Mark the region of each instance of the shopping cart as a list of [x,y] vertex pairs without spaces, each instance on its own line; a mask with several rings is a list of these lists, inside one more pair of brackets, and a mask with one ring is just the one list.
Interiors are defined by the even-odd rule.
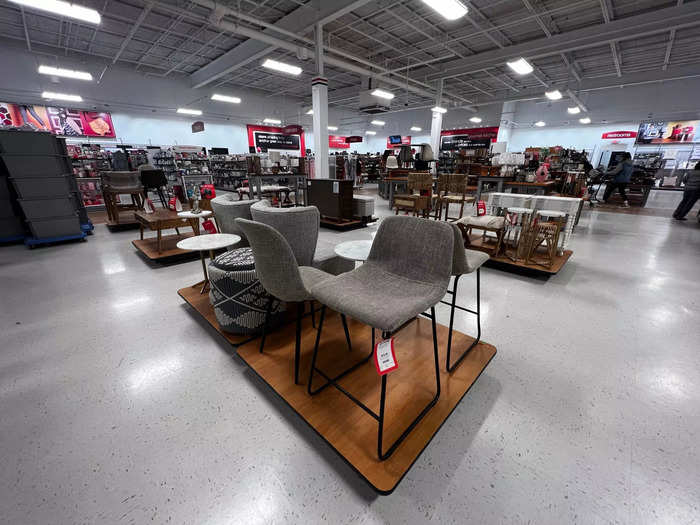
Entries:
[[589,173],[587,184],[587,189],[589,197],[589,205],[592,207],[601,202],[601,201],[598,197],[601,188],[611,182],[613,178],[613,176],[606,175],[602,172],[596,169],[592,169]]

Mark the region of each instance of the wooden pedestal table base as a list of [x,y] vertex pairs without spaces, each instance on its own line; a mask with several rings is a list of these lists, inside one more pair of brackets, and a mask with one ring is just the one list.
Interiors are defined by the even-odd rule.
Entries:
[[[295,334],[295,323],[287,324],[267,336],[265,352],[261,354],[257,344],[244,344],[237,348],[238,354],[255,373],[264,381],[364,479],[379,493],[388,494],[392,492],[495,355],[497,348],[482,341],[472,349],[453,373],[448,374],[444,368],[448,328],[442,325],[437,326],[440,369],[441,395],[438,401],[388,459],[381,462],[377,456],[377,421],[335,388],[328,388],[313,397],[307,394],[306,387],[316,333],[309,318],[305,318],[302,324],[300,384],[296,386],[293,381]],[[386,411],[385,442],[393,442],[401,431],[434,396],[435,388],[434,363],[431,320],[420,318],[413,321],[395,336],[396,357],[400,367],[389,374]],[[329,375],[338,373],[368,354],[371,344],[371,328],[349,318],[348,325],[353,351],[348,352],[340,316],[328,310],[316,365]],[[372,359],[338,382],[369,407],[379,408],[381,379],[376,370]],[[189,287],[177,291],[192,307],[234,346],[239,337],[220,331],[208,299]],[[452,348],[467,348],[474,339],[454,330]],[[454,454],[465,454],[466,450],[454,450]]]

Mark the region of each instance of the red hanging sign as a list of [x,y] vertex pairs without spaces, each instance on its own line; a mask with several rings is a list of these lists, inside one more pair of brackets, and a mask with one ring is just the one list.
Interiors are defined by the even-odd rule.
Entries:
[[614,131],[612,132],[607,132],[602,134],[602,139],[622,139],[637,138],[637,131]]
[[338,149],[348,149],[350,146],[345,137],[346,136],[330,135],[328,136],[329,144],[329,148]]
[[299,125],[289,125],[282,128],[282,130],[283,134],[288,135],[301,135],[303,132],[303,128]]
[[349,136],[345,139],[347,143],[358,143],[363,142],[363,137],[361,136]]

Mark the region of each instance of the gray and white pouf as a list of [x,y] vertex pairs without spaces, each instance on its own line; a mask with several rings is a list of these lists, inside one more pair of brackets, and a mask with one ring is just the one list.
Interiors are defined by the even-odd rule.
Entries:
[[[257,278],[252,249],[248,247],[229,251],[217,257],[209,263],[208,270],[210,282],[209,299],[214,308],[216,318],[222,330],[237,334],[252,334],[261,332],[264,323],[266,306],[270,296],[265,290]],[[273,328],[281,323],[285,308],[284,303],[274,301],[269,327]]]

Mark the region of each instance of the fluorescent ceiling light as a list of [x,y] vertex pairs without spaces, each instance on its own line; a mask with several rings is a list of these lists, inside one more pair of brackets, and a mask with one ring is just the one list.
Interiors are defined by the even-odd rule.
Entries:
[[368,130],[365,133],[365,134],[370,135],[376,135],[376,131]]
[[92,81],[93,79],[92,75],[88,72],[79,71],[61,68],[51,67],[53,66],[40,65],[38,69],[38,73],[48,75],[68,78],[88,81]]
[[539,121],[535,123],[535,126],[539,127],[543,127],[547,124],[543,121]]
[[586,117],[579,119],[579,121],[582,124],[589,124],[591,123],[591,119],[588,117]]
[[474,123],[480,123],[482,122],[482,118],[475,116],[473,118],[472,116],[469,120]]
[[381,89],[376,89],[371,92],[371,95],[389,100],[393,99],[396,96],[392,93]]
[[96,10],[59,0],[10,0],[11,2],[34,9],[51,12],[63,16],[95,24],[100,24],[101,20],[101,16]]
[[422,131],[422,129],[421,127],[413,126],[409,129],[412,131],[418,132]]
[[302,70],[302,67],[292,65],[274,60],[270,59],[267,59],[263,62],[262,66],[266,68],[297,76],[301,74]]
[[578,114],[582,111],[581,110],[579,106],[576,106],[572,107],[568,107],[567,110],[569,114]]
[[442,16],[448,20],[456,20],[466,15],[469,9],[459,0],[421,0],[427,5],[433,9]]
[[180,114],[193,115],[198,115],[196,116],[202,115],[202,111],[200,110],[184,108],[178,108],[176,112]]
[[553,100],[560,100],[562,97],[561,91],[555,89],[554,90],[548,91],[545,92],[545,95],[548,99]]
[[326,128],[330,131],[337,131],[338,129],[338,127],[336,126],[329,126]]
[[516,73],[520,75],[526,75],[532,73],[534,70],[533,66],[525,59],[521,57],[514,61],[507,62],[508,67],[509,67]]
[[270,118],[266,118],[262,121],[265,123],[272,124],[281,124],[281,120],[277,119]]
[[217,94],[213,94],[211,97],[211,100],[219,101],[224,102],[230,103],[234,103],[236,104],[241,103],[241,98],[232,96],[229,96]]
[[56,100],[62,100],[76,102],[82,102],[83,100],[81,96],[77,95],[64,94],[44,91],[42,94],[42,98]]
[[442,107],[436,106],[432,108],[431,109],[432,112],[441,113],[443,114],[447,112],[447,109],[446,109]]
[[309,109],[306,113],[308,115],[313,115],[314,111],[313,113],[313,109]]
[[385,121],[378,120],[375,120],[371,121],[371,124],[377,126],[383,126],[385,125]]

